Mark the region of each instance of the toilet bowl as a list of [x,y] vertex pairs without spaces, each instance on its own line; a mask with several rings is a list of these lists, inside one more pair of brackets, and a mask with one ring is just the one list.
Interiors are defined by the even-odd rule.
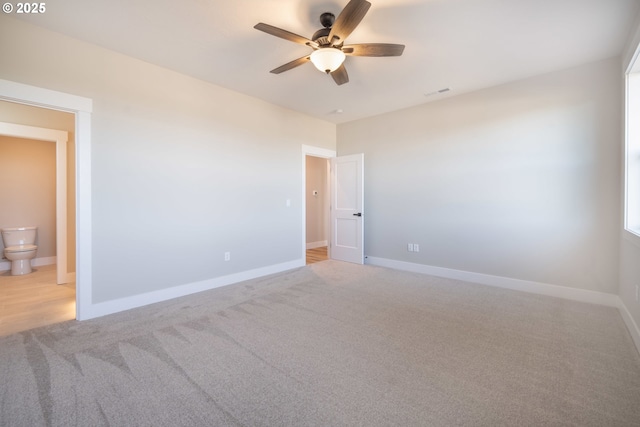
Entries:
[[32,272],[31,261],[36,256],[37,246],[34,244],[38,227],[17,227],[15,228],[3,228],[1,231],[3,242],[5,247],[4,251],[4,255],[11,263],[11,275],[24,275]]

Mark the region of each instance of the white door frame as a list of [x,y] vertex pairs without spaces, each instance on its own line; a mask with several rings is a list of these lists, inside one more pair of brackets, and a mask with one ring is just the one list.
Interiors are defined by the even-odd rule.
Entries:
[[0,100],[30,105],[43,108],[65,111],[75,113],[75,140],[76,162],[75,166],[76,182],[76,319],[81,320],[91,317],[92,295],[92,250],[91,215],[91,121],[92,103],[91,99],[14,82],[0,79]]
[[[0,122],[0,135],[25,139],[30,140],[37,140],[54,142],[56,146],[56,266],[56,280],[57,284],[63,284],[69,282],[69,278],[67,259],[67,152],[68,132],[59,130],[21,125],[12,123]],[[26,226],[31,224],[22,224]]]
[[336,157],[336,151],[308,145],[302,145],[302,212],[302,249],[301,253],[303,265],[306,264],[306,193],[306,157],[310,156],[328,159]]

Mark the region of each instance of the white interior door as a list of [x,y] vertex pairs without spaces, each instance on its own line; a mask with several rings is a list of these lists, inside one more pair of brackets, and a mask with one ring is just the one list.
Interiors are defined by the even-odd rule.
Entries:
[[331,240],[330,255],[332,259],[361,264],[364,264],[364,231],[363,224],[364,154],[346,156],[331,158]]

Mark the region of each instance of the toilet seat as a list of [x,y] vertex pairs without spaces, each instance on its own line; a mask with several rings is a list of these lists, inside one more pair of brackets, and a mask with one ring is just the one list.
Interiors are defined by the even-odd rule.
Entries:
[[6,247],[5,250],[8,253],[15,253],[32,251],[37,249],[37,245],[17,245],[19,246],[14,246]]

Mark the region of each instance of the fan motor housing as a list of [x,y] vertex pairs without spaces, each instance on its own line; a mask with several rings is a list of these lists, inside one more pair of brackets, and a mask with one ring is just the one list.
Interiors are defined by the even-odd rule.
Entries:
[[333,25],[335,21],[335,16],[333,13],[329,12],[324,12],[320,17],[320,22],[323,27],[327,28],[331,28]]
[[312,40],[316,42],[320,45],[324,45],[328,44],[328,37],[331,31],[331,28],[322,28],[314,33],[312,37]]
[[320,15],[320,23],[324,28],[319,30],[314,33],[311,39],[317,43],[321,46],[325,46],[329,44],[328,36],[335,21],[335,15],[330,12],[326,12]]

